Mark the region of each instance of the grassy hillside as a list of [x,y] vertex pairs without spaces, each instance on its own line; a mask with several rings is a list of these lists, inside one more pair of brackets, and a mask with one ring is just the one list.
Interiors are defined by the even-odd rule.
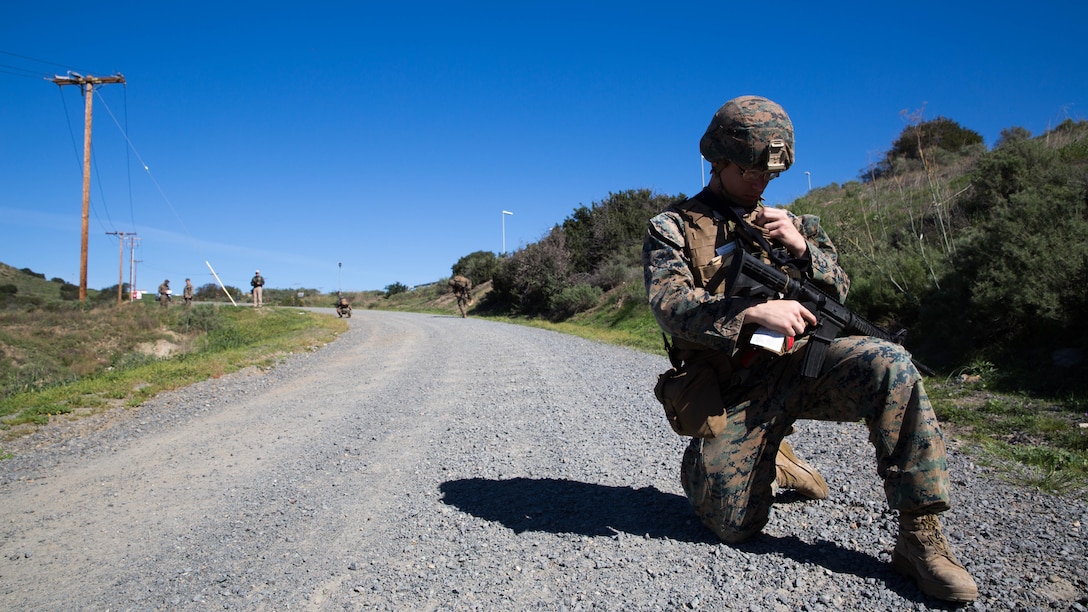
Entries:
[[14,295],[9,291],[0,293],[0,298],[9,301],[27,304],[41,304],[51,301],[61,301],[63,298],[61,290],[64,286],[72,287],[72,285],[59,278],[47,279],[41,274],[26,268],[20,270],[0,262],[0,287],[7,286],[16,288]]
[[66,306],[56,300],[40,307],[24,305],[0,310],[0,458],[4,457],[4,443],[56,418],[71,418],[115,407],[134,407],[155,394],[251,366],[270,366],[285,354],[309,349],[328,342],[347,328],[344,320],[294,309],[255,309],[206,304],[186,309],[178,307],[162,308],[150,300],[118,307],[112,304],[93,307]]

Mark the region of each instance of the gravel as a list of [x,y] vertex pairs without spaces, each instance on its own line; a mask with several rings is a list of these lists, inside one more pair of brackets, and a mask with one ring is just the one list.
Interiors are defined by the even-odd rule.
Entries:
[[[678,482],[679,462],[686,441],[670,432],[651,389],[666,360],[547,331],[475,319],[357,310],[347,333],[332,344],[287,358],[271,369],[250,369],[158,396],[137,409],[119,409],[73,421],[61,420],[14,444],[15,457],[0,462],[0,610],[183,610],[947,610],[890,569],[896,515],[887,510],[863,426],[802,421],[791,441],[827,477],[830,499],[810,502],[783,491],[765,533],[739,547],[721,544],[695,519]],[[1088,604],[1088,512],[1082,494],[1059,498],[1008,484],[961,452],[951,440],[954,508],[942,518],[951,544],[980,585],[977,610],[1087,610]]]

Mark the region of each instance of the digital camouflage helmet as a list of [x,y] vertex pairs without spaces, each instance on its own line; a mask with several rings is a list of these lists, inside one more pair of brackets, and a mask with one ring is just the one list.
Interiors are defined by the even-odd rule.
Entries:
[[730,161],[746,169],[764,169],[774,172],[786,171],[794,161],[794,133],[791,119],[780,105],[768,99],[757,96],[741,96],[725,103],[715,114],[700,142],[700,149],[703,157],[713,164],[722,161]]

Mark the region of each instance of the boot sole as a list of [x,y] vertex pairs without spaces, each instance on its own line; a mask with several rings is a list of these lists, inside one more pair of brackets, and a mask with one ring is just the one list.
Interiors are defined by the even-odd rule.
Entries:
[[892,556],[892,567],[899,573],[913,580],[918,588],[924,593],[938,599],[953,602],[974,602],[978,596],[977,589],[964,591],[953,589],[942,583],[927,579],[919,575],[912,563],[895,550]]

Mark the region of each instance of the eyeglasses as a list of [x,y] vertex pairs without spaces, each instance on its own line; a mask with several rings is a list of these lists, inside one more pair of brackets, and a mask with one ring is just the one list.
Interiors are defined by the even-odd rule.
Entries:
[[750,169],[746,169],[738,165],[737,165],[742,179],[749,182],[768,182],[777,178],[781,173],[777,171],[773,171]]

